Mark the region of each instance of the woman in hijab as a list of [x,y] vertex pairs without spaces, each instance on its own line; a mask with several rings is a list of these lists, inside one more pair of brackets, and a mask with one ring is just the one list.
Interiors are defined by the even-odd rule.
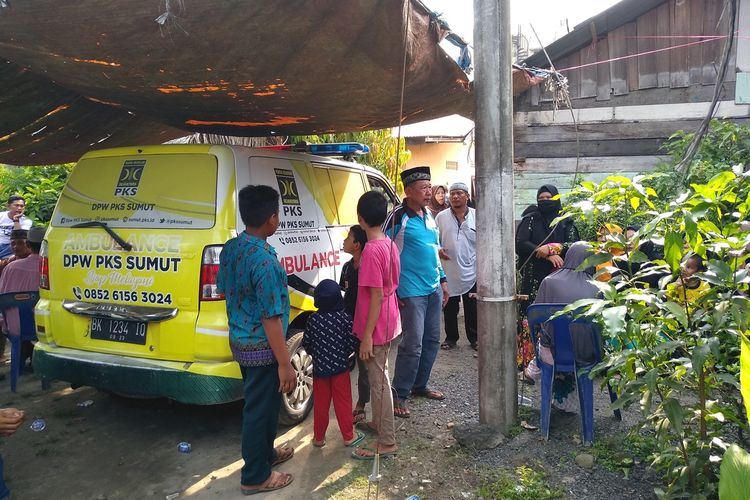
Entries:
[[525,317],[525,309],[527,304],[533,302],[540,282],[554,270],[562,267],[565,254],[568,246],[580,239],[578,231],[571,219],[564,220],[551,227],[552,221],[559,216],[561,209],[561,203],[559,199],[551,199],[560,193],[554,185],[544,185],[537,191],[537,204],[535,209],[528,208],[529,213],[523,217],[516,234],[516,251],[520,268],[520,293],[529,296],[528,302],[522,305],[522,312]]
[[427,207],[434,219],[436,215],[450,206],[447,201],[446,191],[446,187],[442,185],[436,185],[432,187],[432,194],[430,202]]
[[[595,298],[598,294],[598,289],[591,281],[595,272],[594,268],[578,269],[585,260],[593,254],[587,242],[577,242],[570,246],[565,256],[563,267],[542,280],[537,293],[535,303],[545,303],[570,304],[580,299]],[[578,405],[575,397],[569,397],[575,392],[575,375],[568,373],[556,374],[553,386],[553,406],[564,411],[575,411]],[[586,325],[571,325],[571,332],[577,361],[583,364],[587,364],[594,360],[595,346],[589,345],[590,335],[577,334],[576,328],[586,328]],[[539,336],[539,356],[546,364],[554,364],[554,356],[553,333],[550,328],[546,330],[541,330]],[[533,360],[524,372],[527,377],[536,380],[539,376],[539,369]]]
[[[568,245],[580,239],[578,231],[571,219],[564,220],[552,227],[551,223],[561,212],[561,203],[559,199],[551,199],[559,194],[557,188],[552,185],[542,185],[537,192],[537,205],[531,205],[524,211],[522,220],[517,229],[516,236],[516,249],[519,274],[519,293],[528,296],[527,300],[519,301],[517,344],[519,353],[529,353],[533,349],[526,321],[526,311],[528,304],[533,303],[539,285],[552,271],[561,267]],[[517,358],[519,369],[523,369],[530,359],[523,355]]]

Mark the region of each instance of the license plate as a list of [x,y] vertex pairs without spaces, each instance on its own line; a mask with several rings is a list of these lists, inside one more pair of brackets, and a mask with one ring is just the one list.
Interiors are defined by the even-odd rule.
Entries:
[[147,322],[144,322],[95,317],[91,319],[90,332],[90,337],[94,339],[145,345],[146,341]]

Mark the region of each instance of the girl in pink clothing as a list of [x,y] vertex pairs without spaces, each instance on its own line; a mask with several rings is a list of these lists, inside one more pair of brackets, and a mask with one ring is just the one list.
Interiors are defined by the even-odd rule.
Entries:
[[371,190],[360,198],[357,207],[360,226],[367,232],[368,240],[362,253],[360,263],[357,301],[355,311],[353,332],[360,340],[359,357],[367,363],[371,394],[372,421],[360,424],[364,429],[378,434],[375,446],[356,448],[351,455],[359,460],[372,460],[377,452],[382,456],[395,455],[398,450],[395,437],[393,401],[388,370],[388,353],[391,343],[401,332],[400,316],[396,291],[399,285],[400,263],[398,248],[384,234],[381,227],[387,216],[387,202],[383,195]]

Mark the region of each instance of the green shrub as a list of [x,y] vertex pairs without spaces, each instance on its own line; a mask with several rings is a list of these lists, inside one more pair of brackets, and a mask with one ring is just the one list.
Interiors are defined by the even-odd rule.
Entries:
[[[719,469],[724,452],[732,442],[740,442],[749,429],[740,404],[739,357],[741,340],[750,334],[748,288],[750,255],[743,250],[750,242],[750,233],[741,229],[741,222],[750,219],[750,174],[741,166],[723,170],[705,183],[695,183],[675,199],[663,200],[654,188],[645,186],[655,177],[636,176],[633,180],[615,175],[598,184],[584,183],[573,192],[578,201],[568,205],[565,216],[588,221],[602,220],[610,214],[630,211],[645,222],[630,242],[622,235],[613,235],[604,243],[593,243],[596,253],[583,266],[614,260],[621,272],[606,283],[597,282],[602,298],[579,301],[569,308],[585,307],[602,327],[603,334],[611,347],[603,362],[591,372],[610,381],[618,396],[615,408],[639,407],[642,418],[635,431],[643,429],[653,434],[656,443],[652,465],[664,473],[666,488],[656,493],[666,497],[712,498],[717,494]],[[711,286],[708,291],[692,302],[672,300],[663,289],[647,288],[640,283],[649,269],[636,269],[648,258],[636,248],[647,239],[664,246],[664,259],[651,263],[673,279],[679,274],[681,262],[690,253],[701,255],[708,269],[695,276]]]
[[561,498],[565,496],[563,491],[548,484],[546,480],[546,473],[542,470],[536,470],[524,465],[516,467],[513,474],[501,469],[501,470],[491,472],[482,481],[475,493],[477,497],[484,499],[525,500],[549,500]]
[[357,142],[367,145],[370,149],[370,153],[357,158],[357,162],[376,168],[387,177],[396,189],[397,193],[403,193],[403,188],[400,177],[399,166],[403,167],[412,154],[405,148],[405,139],[401,138],[400,143],[392,134],[391,129],[381,129],[368,131],[333,134],[327,134],[315,136],[291,136],[288,141],[293,144],[302,141],[314,143]]
[[13,167],[0,165],[0,199],[5,200],[11,195],[18,194],[24,197],[26,202],[26,215],[32,219],[35,224],[45,225],[49,223],[56,203],[72,168],[72,164],[38,167]]

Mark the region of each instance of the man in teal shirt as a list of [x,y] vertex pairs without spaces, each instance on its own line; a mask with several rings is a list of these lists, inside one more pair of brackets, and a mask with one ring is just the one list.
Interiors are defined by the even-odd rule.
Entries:
[[402,204],[398,205],[384,222],[383,230],[399,249],[401,266],[400,280],[397,292],[399,300],[403,332],[396,359],[393,386],[396,396],[394,400],[394,413],[396,417],[407,418],[411,415],[405,401],[411,395],[437,400],[445,399],[443,393],[428,387],[431,371],[439,349],[440,341],[440,314],[449,297],[446,277],[438,256],[439,244],[439,232],[434,220],[426,207],[432,196],[430,170],[428,166],[422,166],[403,171],[401,175],[406,196]]
[[246,227],[244,232],[226,243],[220,257],[220,265],[217,283],[219,291],[225,294],[229,329],[229,340],[234,359],[239,363],[243,380],[245,404],[243,410],[242,437],[242,455],[245,462],[241,472],[241,492],[245,495],[280,489],[292,483],[292,475],[273,471],[272,467],[292,458],[294,448],[273,448],[281,402],[281,394],[289,392],[295,387],[295,377],[286,346],[285,336],[290,309],[286,275],[279,263],[275,250],[265,240],[274,233],[279,225],[279,193],[269,186],[246,186],[238,194],[240,215]]

